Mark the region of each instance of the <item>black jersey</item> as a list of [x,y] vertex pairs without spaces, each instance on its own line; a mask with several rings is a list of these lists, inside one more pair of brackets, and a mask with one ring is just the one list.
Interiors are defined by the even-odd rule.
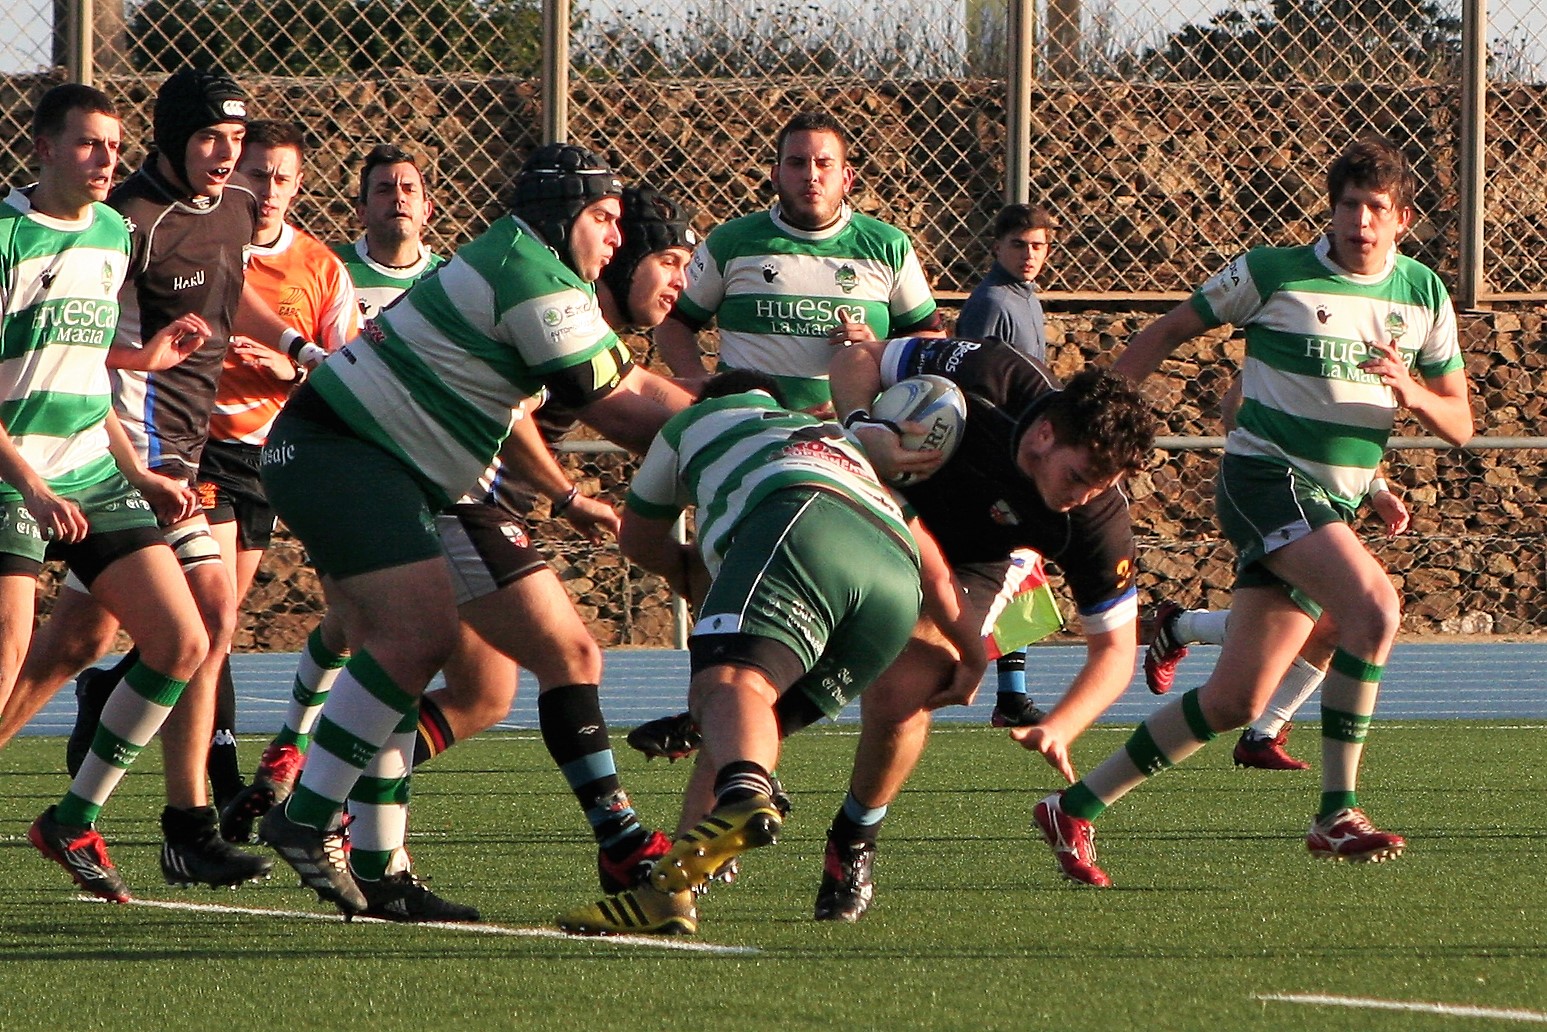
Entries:
[[1065,514],[1047,507],[1033,481],[1020,471],[1014,460],[1021,438],[1043,407],[1063,386],[1043,364],[1002,343],[922,337],[890,341],[882,361],[883,387],[918,374],[934,374],[957,382],[967,398],[967,420],[959,448],[932,477],[901,490],[953,565],[1004,560],[1015,548],[1031,548],[1056,564],[1066,579],[1087,631],[1111,629],[1135,617],[1134,546],[1127,496],[1117,486]]
[[214,335],[198,350],[173,368],[153,373],[114,371],[115,404],[122,423],[149,467],[192,480],[197,472],[225,352],[243,287],[245,246],[250,242],[258,216],[258,201],[244,177],[234,172],[217,199],[191,198],[156,172],[154,152],[144,166],[111,192],[107,202],[125,217],[133,241],[129,273],[120,297],[122,311],[115,344],[137,348],[173,320],[191,311],[200,314],[210,325]]

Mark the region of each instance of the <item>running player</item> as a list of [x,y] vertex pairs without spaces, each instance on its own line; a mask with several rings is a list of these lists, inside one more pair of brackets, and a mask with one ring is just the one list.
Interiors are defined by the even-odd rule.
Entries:
[[[1113,374],[1089,368],[1062,386],[1044,365],[1001,343],[917,338],[855,345],[839,353],[832,366],[834,397],[883,476],[938,467],[929,478],[901,489],[962,581],[974,627],[987,634],[1025,572],[1015,561],[1017,550],[1029,549],[1060,567],[1076,604],[1087,647],[1086,662],[1066,692],[1037,725],[1008,728],[1011,737],[1073,780],[1069,746],[1126,688],[1134,672],[1137,612],[1129,502],[1119,482],[1149,460],[1155,422],[1136,390]],[[970,702],[977,684],[960,691],[957,654],[928,620],[920,622],[902,653],[861,701],[861,730],[849,791],[829,831],[815,913],[817,920],[856,921],[874,898],[872,870],[880,824],[926,746],[932,709]],[[903,451],[894,428],[872,421],[865,411],[883,388],[918,373],[943,376],[961,385],[968,399],[967,431],[957,451],[941,465],[939,453]]]
[[[897,655],[919,615],[921,555],[925,601],[933,619],[963,656],[952,689],[961,693],[975,688],[987,662],[950,570],[915,520],[910,525],[857,446],[838,424],[784,409],[777,401],[778,385],[769,375],[736,370],[709,379],[699,402],[667,423],[631,482],[621,540],[626,555],[665,578],[677,594],[699,600],[691,647],[690,709],[705,738],[699,763],[714,769],[715,807],[696,827],[679,836],[653,869],[647,885],[561,915],[558,925],[574,932],[691,934],[698,930],[694,891],[745,849],[772,844],[783,826],[771,779],[782,737],[835,713],[876,678]],[[678,544],[672,530],[686,498],[695,503],[697,548]]]
[[1149,716],[1127,745],[1074,785],[1039,802],[1034,815],[1066,879],[1091,886],[1111,884],[1094,856],[1092,819],[1149,777],[1189,757],[1221,731],[1242,726],[1257,715],[1305,642],[1316,617],[1297,601],[1294,591],[1333,617],[1338,639],[1322,689],[1322,795],[1305,842],[1314,857],[1378,862],[1401,855],[1404,837],[1375,827],[1359,807],[1356,777],[1383,669],[1400,624],[1399,599],[1384,569],[1347,524],[1371,484],[1397,411],[1405,407],[1431,432],[1458,446],[1472,435],[1473,424],[1452,304],[1437,274],[1397,252],[1397,241],[1412,223],[1415,180],[1404,153],[1382,139],[1355,142],[1333,162],[1326,177],[1331,223],[1325,236],[1308,246],[1255,249],[1231,262],[1179,306],[1137,334],[1114,368],[1138,380],[1150,375],[1175,348],[1211,327],[1229,323],[1245,328],[1244,401],[1227,443],[1216,490],[1220,526],[1238,550],[1232,629],[1209,681]]
[[[522,404],[544,387],[607,438],[639,451],[688,397],[673,384],[636,367],[600,315],[590,286],[618,246],[621,185],[602,159],[576,146],[549,145],[532,154],[517,180],[512,211],[367,325],[364,334],[323,363],[286,406],[263,453],[264,482],[278,513],[309,549],[333,604],[341,609],[352,654],[328,695],[301,775],[290,798],[264,816],[259,832],[318,894],[351,915],[371,906],[343,858],[340,810],[364,778],[378,805],[401,804],[412,759],[418,700],[430,678],[448,660],[457,636],[456,595],[432,516],[471,489],[512,431],[542,444],[523,424]],[[369,870],[355,853],[355,875],[381,879],[391,856],[375,844]],[[524,614],[503,612],[497,618],[520,623]]]
[[[223,362],[210,419],[209,439],[200,458],[199,495],[239,604],[246,598],[274,530],[274,516],[263,493],[258,471],[258,455],[272,422],[292,389],[304,377],[304,368],[288,356],[249,338],[234,336]],[[286,220],[303,184],[304,137],[298,127],[285,121],[249,122],[238,170],[246,176],[259,201],[259,217],[247,255],[245,283],[293,329],[328,352],[352,338],[359,324],[354,290],[341,262],[318,240]],[[236,700],[228,660],[221,668],[209,769],[216,806],[223,807],[243,789],[235,742]]]
[[[0,704],[8,694],[32,630],[37,574],[46,555],[64,560],[83,587],[142,643],[141,654],[104,710],[95,738],[66,795],[34,820],[27,837],[44,856],[61,864],[83,890],[116,903],[129,900],[129,891],[94,824],[125,771],[158,730],[204,657],[209,643],[195,603],[150,505],[125,474],[181,509],[186,488],[146,473],[112,414],[106,362],[119,314],[119,291],[130,266],[130,240],[122,218],[105,204],[118,158],[121,126],[109,97],[87,86],[72,84],[50,89],[37,103],[31,135],[40,175],[34,187],[11,191],[0,206],[0,328],[5,361],[0,366],[0,527]],[[161,327],[138,354],[113,357],[164,369],[197,350],[211,332],[205,320],[190,313]]]

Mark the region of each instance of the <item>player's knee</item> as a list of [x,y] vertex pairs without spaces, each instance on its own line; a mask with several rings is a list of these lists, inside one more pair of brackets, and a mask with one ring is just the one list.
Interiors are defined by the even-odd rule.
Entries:
[[152,669],[174,679],[188,681],[203,663],[210,651],[210,640],[203,626],[195,623],[182,627],[170,627],[163,633],[138,643],[143,662]]

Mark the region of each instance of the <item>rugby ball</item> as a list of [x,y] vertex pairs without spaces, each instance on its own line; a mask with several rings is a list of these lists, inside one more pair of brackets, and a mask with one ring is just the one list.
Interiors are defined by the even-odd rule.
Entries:
[[[940,450],[948,461],[959,445],[964,431],[967,408],[965,395],[955,383],[943,377],[925,374],[904,379],[887,389],[876,399],[871,412],[872,417],[897,424],[918,423],[927,427],[921,432],[905,432],[901,434],[901,446],[911,451]],[[905,486],[922,481],[930,474],[904,473],[889,479],[895,486]]]

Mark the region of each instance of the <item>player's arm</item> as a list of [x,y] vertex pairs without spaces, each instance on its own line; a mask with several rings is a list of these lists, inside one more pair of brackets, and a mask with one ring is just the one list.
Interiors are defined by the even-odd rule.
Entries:
[[936,540],[915,516],[908,525],[918,545],[921,562],[922,609],[956,650],[959,657],[950,683],[925,701],[925,706],[931,710],[948,705],[971,705],[986,671],[987,655],[983,644],[980,626],[963,604],[964,592]]
[[1410,513],[1402,499],[1390,490],[1389,486],[1383,478],[1377,476],[1371,483],[1367,496],[1367,499],[1385,526],[1388,539],[1405,531],[1410,524]]
[[1398,403],[1409,410],[1426,429],[1455,446],[1461,446],[1473,436],[1475,429],[1464,370],[1458,369],[1421,381],[1413,378],[1394,345],[1383,342],[1371,342],[1370,347],[1378,355],[1360,364],[1359,369],[1375,375],[1392,390]]
[[1113,364],[1112,370],[1137,382],[1152,374],[1168,356],[1182,344],[1206,331],[1208,327],[1190,301],[1186,301],[1151,323],[1134,336]]
[[691,384],[701,382],[711,374],[699,345],[697,331],[674,311],[653,332],[653,338],[658,351],[672,373],[679,378]]
[[1010,729],[1011,737],[1028,750],[1038,752],[1071,783],[1078,777],[1069,753],[1074,740],[1117,700],[1133,678],[1137,643],[1136,620],[1132,619],[1107,631],[1087,632],[1087,658],[1067,692],[1038,726]]
[[110,408],[105,424],[109,442],[109,450],[121,474],[145,499],[162,523],[170,525],[191,517],[201,509],[197,494],[185,480],[166,476],[146,468],[116,414]]
[[543,439],[535,420],[524,414],[516,420],[500,451],[500,460],[507,467],[517,471],[541,493],[550,499],[552,515],[566,520],[592,541],[598,541],[609,534],[616,535],[620,526],[617,511],[605,502],[582,495],[578,484],[572,482]]
[[630,366],[615,388],[591,401],[575,407],[578,417],[609,440],[636,453],[643,453],[668,418],[691,403],[694,397],[679,384],[636,366]]
[[837,352],[828,369],[834,409],[849,431],[860,443],[881,479],[888,480],[904,472],[931,473],[944,459],[938,451],[914,452],[903,448],[898,433],[883,423],[869,422],[865,417],[883,385],[881,364],[888,342],[871,340],[856,343]]
[[108,351],[105,364],[111,368],[150,372],[161,371],[175,366],[207,342],[213,331],[206,321],[196,313],[189,312],[173,320],[138,347],[115,343]]
[[55,540],[72,543],[82,540],[88,532],[88,521],[78,506],[56,494],[20,453],[7,429],[0,423],[0,479],[20,493],[23,504],[32,515],[44,540]]
[[626,506],[618,536],[620,550],[632,561],[663,578],[673,592],[695,606],[704,597],[709,581],[708,574],[698,550],[693,545],[675,540],[675,518],[648,517]]
[[327,357],[327,352],[284,321],[250,283],[244,281],[243,287],[233,322],[233,332],[247,337],[288,357],[299,366],[313,368]]

